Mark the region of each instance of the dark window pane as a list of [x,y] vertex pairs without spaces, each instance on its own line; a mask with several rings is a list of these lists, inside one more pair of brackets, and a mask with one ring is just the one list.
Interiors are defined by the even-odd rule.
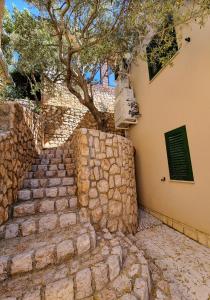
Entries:
[[165,26],[167,28],[163,37],[158,36],[160,35],[155,35],[151,41],[148,45],[146,49],[147,58],[148,64],[149,76],[150,80],[159,72],[165,63],[173,57],[178,50],[178,46],[176,37],[176,33],[175,29],[173,25],[173,20],[171,16],[170,16]]

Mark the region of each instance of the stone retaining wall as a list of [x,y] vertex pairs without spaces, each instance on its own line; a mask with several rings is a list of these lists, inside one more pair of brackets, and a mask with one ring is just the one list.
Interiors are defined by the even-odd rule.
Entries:
[[26,171],[28,170],[37,154],[40,150],[42,146],[42,124],[39,116],[35,114],[25,107],[23,107],[17,103],[8,102],[0,104],[0,224],[1,224],[8,219],[10,206],[16,200],[17,192],[21,185]]
[[[54,147],[59,146],[63,144],[68,140],[70,140],[75,130],[81,128],[97,129],[97,124],[90,112],[84,107],[75,108],[75,106],[69,107],[65,106],[43,105],[42,110],[44,125],[44,147],[48,148],[49,147]],[[116,132],[122,135],[122,132],[115,129],[114,118],[114,114],[110,113],[111,112],[106,112],[107,115],[109,132]]]
[[112,232],[121,231],[127,233],[135,233],[138,225],[138,214],[135,177],[134,156],[134,149],[130,140],[118,135],[103,132],[96,130],[88,129],[84,129],[77,130],[72,140],[71,146],[73,150],[75,162],[78,192],[78,198],[79,204],[83,213],[89,215],[92,223],[97,230],[107,228]]
[[[45,105],[57,106],[68,107],[76,108],[80,110],[87,111],[87,110],[79,101],[74,95],[70,93],[66,86],[61,84],[54,84],[53,86],[51,84],[45,86],[45,90],[42,96],[42,103]],[[103,83],[104,84],[98,84],[94,86],[93,87],[94,102],[96,106],[100,111],[104,111],[112,113],[114,113],[115,92],[114,88],[109,87],[108,85]]]

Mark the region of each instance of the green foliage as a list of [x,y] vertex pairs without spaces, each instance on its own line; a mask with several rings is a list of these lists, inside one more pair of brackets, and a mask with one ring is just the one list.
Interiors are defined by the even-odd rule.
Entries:
[[[4,27],[4,31],[3,50],[7,58],[13,54],[13,66],[15,69],[23,74],[46,74],[51,73],[52,79],[55,72],[57,77],[57,72],[62,70],[58,55],[57,46],[53,37],[48,21],[34,16],[27,10],[20,11],[15,8],[12,16],[7,12],[5,16]],[[10,49],[9,56],[7,49]],[[8,62],[12,62],[10,58]]]
[[81,103],[87,106],[95,116],[96,120],[100,119],[99,114],[94,106],[91,83],[100,66],[107,62],[114,70],[128,53],[132,59],[140,55],[142,59],[146,59],[146,47],[154,34],[160,42],[154,51],[150,53],[150,62],[155,61],[159,55],[162,66],[169,58],[164,53],[174,44],[170,34],[173,24],[165,24],[169,15],[173,16],[174,25],[178,26],[195,20],[203,25],[210,12],[210,0],[187,1],[183,0],[166,0],[162,1],[150,0],[143,1],[129,0],[62,0],[28,0],[27,2],[35,6],[40,12],[39,17],[33,16],[27,9],[21,12],[15,9],[12,17],[6,12],[4,24],[4,44],[3,48],[8,61],[11,61],[12,53],[16,53],[15,68],[23,74],[30,74],[32,79],[31,83],[37,90],[36,80],[33,80],[33,75],[39,73],[43,78],[47,78],[51,82],[62,81],[66,83],[69,91],[75,95]]
[[7,85],[6,85],[1,89],[0,94],[0,98],[5,99],[12,99],[10,100],[17,99],[21,99],[25,98],[24,94],[22,89],[14,86],[15,85],[9,84]]

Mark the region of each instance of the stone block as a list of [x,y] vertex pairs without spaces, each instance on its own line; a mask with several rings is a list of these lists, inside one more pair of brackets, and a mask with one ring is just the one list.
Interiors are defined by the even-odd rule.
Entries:
[[63,178],[62,181],[63,186],[67,186],[75,184],[74,183],[74,178],[72,177],[65,177],[67,178]]
[[108,209],[110,217],[119,217],[122,213],[122,203],[118,201],[110,200],[112,201],[109,201],[108,205]]
[[52,214],[54,215],[49,215],[41,217],[39,221],[39,232],[43,232],[48,230],[52,230],[55,229],[55,228],[57,224],[57,220],[58,218],[56,214]]
[[51,187],[59,186],[61,183],[61,179],[59,178],[50,178],[48,181],[48,186]]
[[52,188],[47,188],[45,189],[46,195],[46,197],[52,198],[57,196],[58,191],[56,187],[50,187]]
[[54,201],[52,200],[44,200],[40,202],[39,207],[39,212],[43,213],[52,212],[54,211]]
[[61,228],[64,228],[69,226],[74,225],[77,223],[76,217],[76,213],[69,213],[67,214],[62,214],[60,217],[60,224]]
[[58,196],[61,196],[62,197],[67,195],[67,191],[66,187],[59,187],[58,190]]
[[31,191],[29,190],[20,190],[18,193],[18,199],[23,201],[30,200],[31,196]]
[[45,197],[44,196],[44,192],[43,188],[38,188],[40,189],[36,189],[32,190],[34,200],[35,199],[37,199]]
[[24,295],[22,299],[23,300],[41,300],[40,290],[38,289],[39,290],[29,292]]
[[101,193],[107,193],[109,189],[109,185],[107,181],[105,180],[100,180],[97,184],[98,191]]
[[64,164],[60,163],[58,165],[58,170],[64,170],[65,168]]
[[35,220],[28,219],[30,220],[27,220],[23,222],[22,221],[21,228],[21,232],[22,236],[27,236],[35,233],[36,231],[36,225]]
[[[119,245],[114,246],[114,245],[113,243],[114,248],[113,246],[111,253],[114,255],[118,255],[118,256],[120,260],[121,265],[122,263],[123,258],[123,254],[122,247]],[[115,242],[115,240],[114,240],[110,242]]]
[[32,251],[30,252],[24,253],[14,256],[11,261],[11,273],[12,275],[17,274],[23,273],[31,271],[33,267],[32,264],[32,256],[33,252]]
[[59,261],[65,260],[66,259],[70,257],[74,254],[74,249],[73,242],[70,240],[66,240],[62,242],[57,245],[57,257]]
[[18,236],[19,232],[19,225],[14,223],[15,224],[10,224],[6,226],[5,235],[5,239],[8,239],[13,238]]
[[88,194],[86,193],[82,193],[84,194],[80,194],[79,197],[79,202],[82,207],[84,207],[88,206],[89,200]]
[[88,180],[82,180],[78,182],[78,188],[81,193],[88,193],[90,185],[90,181]]
[[47,285],[45,291],[45,300],[74,300],[74,292],[73,279],[71,278],[65,278],[58,281],[56,281]]
[[93,267],[92,268],[93,277],[95,284],[96,290],[98,291],[104,288],[105,286],[108,282],[108,270],[107,265],[103,263],[98,263],[100,264],[97,264]]
[[66,170],[59,170],[61,171],[57,171],[59,172],[57,173],[59,178],[62,178],[66,176]]
[[39,187],[39,180],[37,179],[30,179],[29,183],[30,181],[30,187],[35,189]]
[[92,210],[91,215],[93,223],[98,223],[101,219],[103,214],[103,210],[102,210],[101,206],[98,207]]
[[79,211],[79,218],[81,223],[85,223],[90,221],[89,214],[87,209],[83,207],[83,209],[82,207]]
[[141,265],[139,264],[134,264],[129,268],[128,273],[129,277],[135,278],[133,277],[139,277],[141,274]]
[[55,204],[57,212],[58,211],[62,211],[66,209],[67,207],[68,209],[69,202],[68,204],[68,200],[69,199],[64,198],[56,200]]
[[147,283],[146,281],[140,278],[138,278],[135,280],[134,287],[134,292],[140,299],[145,300],[149,300],[149,293]]
[[112,219],[108,219],[107,227],[111,233],[114,232],[116,232],[118,228],[118,219],[116,218]]
[[100,202],[98,198],[94,199],[90,199],[89,202],[89,208],[92,209],[93,209],[99,206],[100,204]]
[[89,197],[92,198],[97,198],[98,197],[98,193],[96,188],[91,188],[89,191]]
[[115,185],[116,187],[120,187],[122,184],[122,180],[121,175],[115,175],[114,177]]
[[113,175],[120,174],[120,167],[115,164],[113,164],[110,169],[109,172],[109,174]]
[[49,171],[57,171],[58,169],[57,165],[49,165]]
[[92,279],[91,272],[89,268],[83,270],[78,272],[76,275],[75,281],[76,285],[76,299],[78,299],[79,300],[92,295],[93,292],[91,282],[92,284]]
[[132,287],[131,280],[125,275],[120,275],[114,280],[113,285],[114,289],[119,293],[121,294],[126,293],[132,292],[131,291]]
[[77,197],[71,197],[69,200],[69,207],[72,208],[77,208]]
[[53,245],[48,245],[50,246],[46,246],[39,249],[35,252],[35,263],[36,269],[41,269],[49,265],[54,263],[55,261],[55,246]]
[[99,291],[96,295],[96,299],[99,300],[114,300],[118,299],[115,292],[113,290],[107,288],[103,289],[100,293]]
[[113,280],[119,275],[120,271],[120,263],[119,256],[117,255],[112,255],[108,257],[107,262],[109,269],[109,276],[111,282]]
[[77,186],[75,185],[71,186],[69,186],[67,187],[67,191],[68,195],[73,196],[75,196],[77,188]]
[[46,171],[46,177],[55,177],[57,173],[57,171],[55,170],[49,170],[51,171]]
[[19,217],[28,215],[32,215],[35,214],[35,208],[34,203],[23,203],[21,204],[20,204],[16,206],[14,206],[14,208],[13,213],[14,217]]
[[78,255],[80,255],[88,251],[88,249],[89,251],[91,246],[90,239],[90,238],[88,234],[84,234],[80,236],[77,239],[77,244],[76,242]]

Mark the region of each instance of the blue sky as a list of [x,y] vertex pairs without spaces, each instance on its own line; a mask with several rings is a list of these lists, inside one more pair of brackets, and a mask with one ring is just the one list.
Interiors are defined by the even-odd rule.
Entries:
[[6,0],[6,6],[11,12],[13,8],[15,5],[18,9],[22,10],[26,8],[30,9],[33,13],[36,13],[36,9],[31,7],[31,6],[28,5],[25,1],[21,0]]

